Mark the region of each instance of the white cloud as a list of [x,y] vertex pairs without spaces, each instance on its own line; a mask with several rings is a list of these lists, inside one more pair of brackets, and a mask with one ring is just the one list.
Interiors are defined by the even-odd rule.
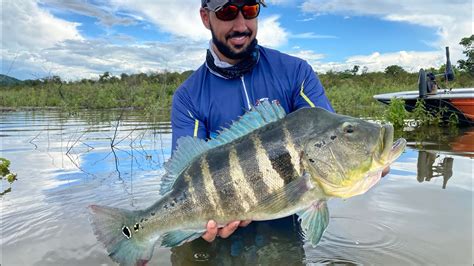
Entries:
[[[49,75],[58,75],[67,80],[74,80],[82,78],[96,78],[101,74],[108,71],[114,75],[118,75],[122,73],[144,73],[168,71],[183,71],[196,68],[204,62],[205,52],[204,54],[205,47],[196,43],[180,41],[173,43],[168,43],[152,42],[140,45],[114,45],[102,41],[81,40],[77,41],[68,41],[56,46],[36,52],[23,51],[20,56],[11,52],[4,51],[3,56],[5,60],[10,61],[16,60],[13,72],[25,72],[34,75],[28,78],[39,78]],[[178,46],[176,43],[183,43]]]
[[286,44],[288,40],[289,33],[282,27],[278,21],[279,17],[280,16],[275,15],[265,18],[259,20],[259,26],[257,38],[258,38],[259,44],[266,46],[275,48]]
[[338,38],[336,36],[328,35],[320,35],[316,34],[313,32],[305,32],[307,33],[291,34],[290,33],[290,38],[297,39],[334,39]]
[[375,71],[384,71],[387,66],[393,65],[397,65],[402,67],[409,72],[416,72],[421,68],[438,67],[444,63],[445,64],[444,51],[440,50],[441,51],[425,52],[412,52],[403,51],[392,53],[379,54],[379,52],[375,52],[369,55],[361,55],[350,57],[343,63],[337,63],[333,62],[329,63],[325,63],[315,67],[315,69],[325,72],[332,70],[342,71],[348,69],[352,69],[353,65],[366,66],[370,72]]
[[[166,0],[107,0],[96,2],[77,0],[62,1],[56,0],[32,0],[7,0],[2,2],[1,8],[0,33],[2,37],[2,68],[4,72],[12,66],[12,73],[23,73],[23,78],[37,78],[46,75],[59,75],[65,79],[72,79],[96,77],[107,70],[114,74],[163,71],[161,70],[182,71],[197,68],[204,60],[207,41],[210,37],[209,31],[203,26],[199,16],[199,0],[170,1]],[[289,53],[307,60],[318,72],[350,69],[355,65],[366,66],[372,71],[382,71],[389,65],[397,64],[410,71],[415,71],[421,67],[438,66],[444,62],[444,46],[448,44],[451,48],[453,64],[462,57],[461,48],[458,44],[461,38],[472,34],[472,3],[465,0],[456,0],[449,2],[440,0],[426,1],[391,0],[374,2],[369,0],[307,0],[295,2],[305,11],[316,15],[327,13],[351,17],[359,15],[380,17],[381,19],[430,27],[439,37],[435,43],[430,43],[435,50],[431,52],[405,51],[383,54],[374,51],[372,54],[348,57],[344,62],[321,62],[325,56],[310,50],[295,49]],[[111,44],[110,40],[98,39],[85,39],[78,30],[80,24],[55,17],[51,12],[55,14],[67,14],[74,13],[91,17],[97,19],[101,26],[128,25],[144,21],[148,25],[152,24],[160,31],[166,33],[170,40],[140,43],[125,34],[118,33],[107,37],[122,39],[121,45]],[[293,39],[306,39],[337,38],[330,35],[318,35],[312,32],[292,33],[281,24],[280,16],[265,12],[259,19],[258,39],[260,44],[275,48],[285,47]],[[288,0],[268,0],[270,12],[272,5],[288,5],[296,3]]]
[[[375,16],[388,21],[395,21],[419,25],[431,28],[438,35],[438,39],[430,45],[437,50],[446,46],[450,46],[452,58],[454,62],[463,57],[462,52],[462,47],[458,44],[462,38],[471,35],[473,31],[473,22],[472,11],[473,7],[472,0],[457,0],[453,1],[443,0],[420,1],[404,0],[393,0],[379,1],[375,2],[371,0],[307,0],[301,5],[301,9],[305,12],[317,14],[326,13],[350,16],[365,15]],[[391,59],[391,54],[386,56]],[[437,60],[434,56],[431,60]]]
[[18,52],[25,50],[32,51],[38,51],[45,48],[51,47],[66,40],[83,40],[77,28],[79,24],[66,21],[55,17],[46,11],[39,8],[36,2],[31,0],[24,0],[20,1],[10,0],[6,1],[2,1],[1,8],[2,17],[0,21],[0,36],[2,36],[2,49],[7,49]]
[[136,0],[132,1],[126,0],[109,0],[115,9],[128,11],[137,14],[156,25],[162,31],[170,33],[175,36],[185,37],[195,41],[210,39],[210,33],[202,24],[199,14],[200,1],[194,0],[181,0],[177,1],[161,0],[156,0],[152,1],[146,0]]
[[324,55],[322,54],[318,54],[313,51],[307,50],[301,50],[297,47],[296,46],[297,51],[293,52],[290,52],[289,54],[300,58],[306,60],[313,68],[315,71],[317,66],[321,65],[321,64],[320,60],[324,58]]
[[268,0],[264,2],[268,5],[266,6],[277,5],[287,5],[294,4],[295,2],[295,0]]
[[110,7],[104,4],[100,5],[94,5],[81,0],[70,0],[66,1],[62,0],[42,0],[43,3],[47,5],[52,9],[54,9],[59,12],[64,12],[64,10],[67,10],[83,15],[96,18],[100,21],[100,23],[109,27],[115,25],[130,25],[134,24],[138,20],[141,18],[132,15],[124,14],[116,15],[114,10]]
[[[62,6],[59,0],[48,0],[41,6],[34,0],[28,0],[16,1],[10,0],[2,4],[1,32],[2,36],[2,72],[25,79],[42,78],[46,76],[57,75],[66,80],[73,80],[83,78],[95,78],[104,71],[109,71],[113,74],[128,73],[171,71],[183,71],[197,68],[204,60],[207,41],[210,36],[202,36],[190,25],[194,25],[204,33],[208,33],[199,20],[199,24],[187,21],[182,17],[181,21],[182,25],[178,27],[179,21],[174,19],[176,12],[166,12],[166,5],[155,2],[129,2],[124,6],[103,6],[99,7],[89,4],[82,6],[74,1],[69,1]],[[132,44],[129,39],[124,45],[111,44],[109,40],[97,39],[84,39],[79,33],[77,28],[79,24],[63,20],[53,16],[46,8],[61,13],[65,10],[88,16],[95,16],[103,25],[131,24],[129,20],[122,20],[113,14],[124,11],[127,6],[131,8],[133,4],[138,9],[143,9],[143,13],[131,10],[137,15],[126,15],[136,20],[140,15],[147,16],[160,9],[155,15],[160,18],[154,19],[155,23],[166,20],[176,26],[171,32],[177,36],[186,35],[190,32],[195,35],[185,38],[173,37],[167,42],[151,42],[143,44]],[[172,1],[170,6],[176,10],[181,9],[177,2]],[[197,1],[191,1],[196,15],[198,8]],[[187,25],[187,32],[176,33]],[[189,15],[189,10],[183,9],[183,15]],[[206,41],[193,41],[193,36],[197,39]],[[156,25],[161,27],[166,29],[166,25]]]

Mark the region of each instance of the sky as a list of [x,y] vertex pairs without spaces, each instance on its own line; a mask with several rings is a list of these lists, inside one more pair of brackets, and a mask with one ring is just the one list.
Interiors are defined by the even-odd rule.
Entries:
[[[211,35],[201,22],[199,15],[200,0],[2,0],[0,25],[2,73],[22,80],[42,78],[55,75],[65,80],[76,80],[84,78],[95,78],[107,71],[113,75],[170,71],[181,72],[198,68],[204,62]],[[272,0],[266,0],[267,7],[261,9],[257,38],[260,45],[275,49],[307,60],[318,73],[351,69],[356,65],[369,71],[383,71],[387,66],[398,65],[411,72],[416,72],[419,68],[438,67],[445,63],[445,46],[450,46],[452,63],[465,58],[460,40],[473,34],[473,20],[474,6],[471,0]]]

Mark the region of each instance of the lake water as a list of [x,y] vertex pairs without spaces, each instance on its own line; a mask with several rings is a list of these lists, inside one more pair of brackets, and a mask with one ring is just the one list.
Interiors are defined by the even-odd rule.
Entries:
[[[19,179],[11,184],[1,180],[1,238],[0,265],[114,265],[94,236],[88,218],[87,206],[91,204],[106,205],[134,209],[147,207],[159,198],[158,190],[159,180],[163,173],[162,164],[170,155],[170,127],[168,123],[148,123],[143,121],[140,115],[129,112],[123,115],[117,112],[87,113],[80,116],[66,117],[58,112],[0,112],[0,156],[11,160],[10,169]],[[325,264],[408,265],[412,264],[473,265],[473,188],[474,128],[452,131],[411,132],[407,151],[391,166],[391,172],[369,191],[363,195],[345,200],[333,199],[329,201],[330,223],[319,245],[314,248],[304,243],[289,229],[285,232],[274,232],[272,228],[263,228],[269,238],[251,235],[208,245],[198,241],[177,249],[156,248],[150,265],[302,265]]]

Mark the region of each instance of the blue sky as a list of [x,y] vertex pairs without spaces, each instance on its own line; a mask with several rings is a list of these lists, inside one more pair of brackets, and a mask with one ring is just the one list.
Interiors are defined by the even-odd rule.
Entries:
[[[201,23],[198,13],[200,0],[94,0],[5,0],[1,4],[2,73],[22,79],[31,79],[57,75],[66,80],[74,80],[84,78],[98,78],[99,74],[109,70],[112,74],[169,71],[182,71],[195,69],[203,63],[210,34]],[[300,57],[308,61],[317,72],[351,69],[355,64],[372,71],[383,71],[388,65],[397,64],[409,71],[415,71],[422,67],[437,67],[444,63],[444,47],[450,45],[453,63],[464,57],[459,42],[464,37],[470,36],[473,31],[473,3],[468,0],[434,0],[430,1],[392,0],[381,1],[367,0],[325,0],[266,0],[268,8],[263,8],[259,17],[258,39],[260,44]]]

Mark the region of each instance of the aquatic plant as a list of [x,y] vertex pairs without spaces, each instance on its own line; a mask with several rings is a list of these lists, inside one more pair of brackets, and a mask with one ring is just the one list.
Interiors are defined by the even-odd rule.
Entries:
[[413,127],[436,126],[447,125],[451,126],[455,126],[459,124],[459,120],[458,116],[454,113],[452,113],[447,121],[444,120],[445,114],[449,111],[447,107],[443,107],[439,108],[434,112],[432,112],[426,108],[424,100],[422,99],[417,100],[415,107],[410,113],[405,110],[405,102],[401,99],[395,98],[391,100],[388,108],[385,110],[383,120],[387,121],[392,123],[396,129],[400,129],[406,126]]
[[390,103],[389,107],[385,110],[384,115],[385,120],[390,122],[391,123],[392,123],[395,128],[403,128],[405,124],[405,121],[409,118],[409,114],[405,109],[405,102],[403,99],[397,98],[393,98]]
[[422,99],[416,101],[415,107],[412,112],[411,116],[417,123],[420,126],[427,124],[431,124],[431,122],[430,122],[433,118],[432,114],[426,109],[424,100]]
[[452,115],[450,115],[448,120],[448,124],[450,127],[454,127],[458,125],[459,123],[459,118],[457,114],[453,113],[450,114]]
[[11,173],[9,169],[10,163],[10,161],[4,158],[1,158],[0,156],[0,180],[6,180],[9,184],[9,188],[5,189],[4,191],[0,192],[0,196],[2,196],[11,191],[11,184],[15,181],[17,180],[17,175],[13,173]]

